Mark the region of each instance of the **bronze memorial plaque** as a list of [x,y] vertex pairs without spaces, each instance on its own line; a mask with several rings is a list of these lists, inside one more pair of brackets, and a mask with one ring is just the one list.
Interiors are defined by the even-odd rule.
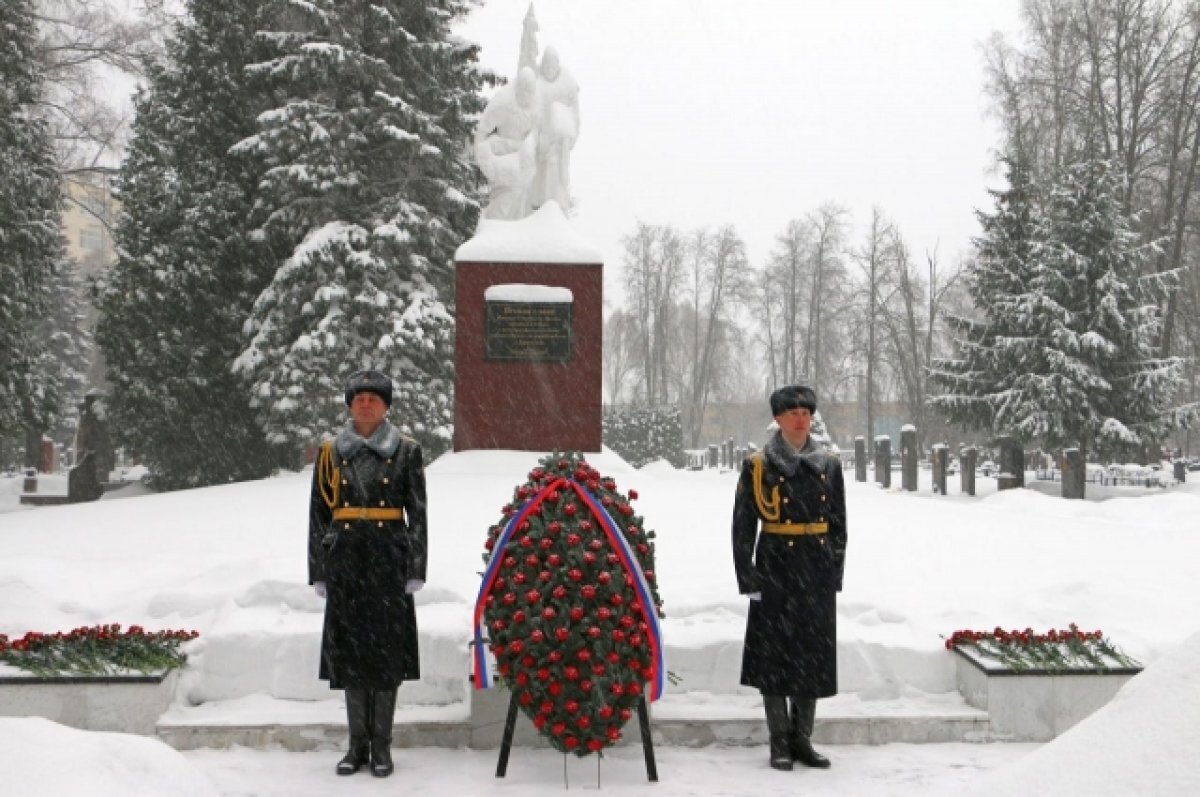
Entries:
[[487,301],[486,308],[485,353],[487,361],[565,362],[571,360],[572,344],[572,302],[506,302]]

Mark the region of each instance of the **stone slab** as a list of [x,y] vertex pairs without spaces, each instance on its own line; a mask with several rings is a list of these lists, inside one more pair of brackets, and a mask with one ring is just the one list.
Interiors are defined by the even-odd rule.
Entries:
[[987,712],[989,738],[1023,742],[1044,742],[1055,738],[1108,703],[1121,687],[1140,670],[1136,668],[1104,670],[1075,670],[1059,673],[1043,671],[1021,672],[984,666],[960,648],[956,648],[958,687],[968,704]]
[[17,717],[39,716],[68,726],[86,730],[123,732],[147,735],[155,735],[157,721],[172,700],[179,671],[173,670],[165,674],[150,676],[136,676],[44,678],[18,676],[0,678],[0,716]]

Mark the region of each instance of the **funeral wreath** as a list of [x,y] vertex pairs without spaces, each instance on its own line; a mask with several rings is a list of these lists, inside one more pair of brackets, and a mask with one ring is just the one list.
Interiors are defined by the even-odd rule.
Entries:
[[486,686],[485,645],[495,657],[498,678],[511,690],[521,708],[556,749],[585,756],[617,742],[641,699],[661,693],[663,676],[658,620],[662,610],[654,570],[654,531],[647,531],[632,504],[637,491],[619,492],[615,480],[603,476],[576,452],[543,457],[502,509],[500,521],[489,529],[483,558],[487,565],[476,611],[476,687]]

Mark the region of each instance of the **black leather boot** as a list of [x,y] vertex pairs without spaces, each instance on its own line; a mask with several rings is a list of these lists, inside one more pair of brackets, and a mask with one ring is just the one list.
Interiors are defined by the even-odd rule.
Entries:
[[791,771],[793,767],[788,741],[788,709],[786,697],[764,695],[763,699],[769,735],[769,763],[772,768],[783,771]]
[[816,700],[811,698],[792,698],[790,711],[789,744],[791,758],[809,767],[818,768],[829,768],[832,764],[827,758],[816,752],[811,743],[811,737],[815,723]]
[[378,777],[387,777],[395,770],[391,754],[392,731],[396,696],[396,689],[389,690],[376,690],[372,692],[372,714],[370,752],[372,774]]
[[351,775],[370,762],[369,703],[367,690],[347,688],[345,694],[349,732],[349,749],[344,758],[337,764],[336,771],[338,775]]

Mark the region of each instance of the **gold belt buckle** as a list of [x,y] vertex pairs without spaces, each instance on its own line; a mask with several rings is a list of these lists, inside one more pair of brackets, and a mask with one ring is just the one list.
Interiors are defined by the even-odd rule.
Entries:
[[369,510],[365,507],[359,507],[359,520],[367,521],[368,515]]

